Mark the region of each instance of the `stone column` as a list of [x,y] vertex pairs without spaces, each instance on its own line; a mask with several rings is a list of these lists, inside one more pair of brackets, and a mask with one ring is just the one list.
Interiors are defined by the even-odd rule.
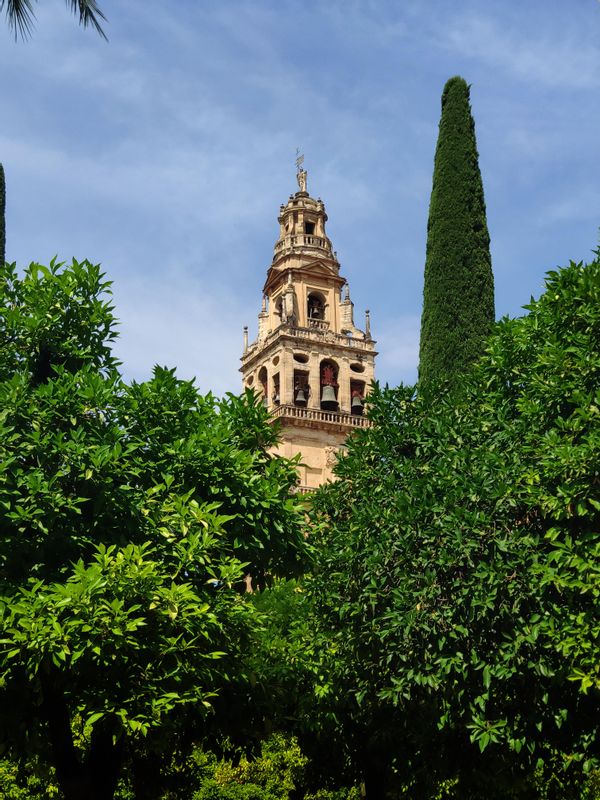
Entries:
[[347,360],[345,359],[339,361],[338,381],[339,385],[338,393],[339,407],[340,412],[346,413],[350,413],[351,406],[350,387],[350,373]]
[[292,395],[290,385],[293,378],[293,369],[290,368],[289,362],[291,357],[288,351],[283,348],[280,352],[280,360],[277,369],[279,370],[280,378],[280,405],[288,405],[292,403]]
[[308,366],[310,371],[309,376],[310,396],[308,400],[308,407],[319,409],[320,407],[320,372],[319,368],[320,364],[320,357],[317,352],[313,352],[309,359]]

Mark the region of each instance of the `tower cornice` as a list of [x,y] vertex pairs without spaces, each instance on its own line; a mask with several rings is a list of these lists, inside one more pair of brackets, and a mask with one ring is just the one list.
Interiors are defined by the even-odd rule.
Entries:
[[331,261],[320,258],[306,263],[294,264],[287,264],[283,261],[277,265],[273,265],[269,268],[263,289],[263,293],[267,295],[271,294],[278,289],[281,284],[288,280],[290,271],[295,279],[303,279],[307,281],[314,279],[325,280],[340,288],[346,284],[346,279],[339,274],[339,265],[336,261],[338,269],[334,268]]
[[240,371],[244,372],[260,361],[270,357],[280,346],[289,345],[292,349],[303,350],[321,350],[325,348],[341,358],[348,357],[359,361],[366,357],[374,358],[379,354],[375,349],[376,341],[372,339],[364,339],[354,338],[335,333],[324,327],[315,326],[307,328],[283,324],[271,332],[261,343],[256,342],[242,355]]

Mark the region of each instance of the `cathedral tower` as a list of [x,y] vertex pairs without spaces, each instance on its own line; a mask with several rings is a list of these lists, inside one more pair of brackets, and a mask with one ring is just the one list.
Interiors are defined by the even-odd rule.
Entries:
[[354,326],[353,308],[348,285],[340,273],[340,264],[325,231],[327,216],[323,202],[310,196],[307,190],[307,172],[299,166],[297,177],[299,189],[279,210],[279,236],[263,290],[262,309],[258,316],[258,337],[250,346],[245,329],[241,372],[244,386],[258,391],[275,419],[281,421],[281,442],[274,452],[287,457],[301,453],[300,490],[312,490],[331,477],[336,455],[351,430],[369,424],[362,415],[365,398],[374,375],[375,344],[370,335],[369,311],[366,312],[365,332]]

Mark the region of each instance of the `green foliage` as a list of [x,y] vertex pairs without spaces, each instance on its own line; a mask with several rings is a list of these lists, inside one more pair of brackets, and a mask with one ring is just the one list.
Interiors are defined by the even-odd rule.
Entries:
[[549,273],[545,295],[528,306],[528,316],[499,324],[480,363],[453,393],[434,397],[407,388],[376,390],[369,399],[374,427],[356,435],[339,467],[340,482],[321,490],[314,500],[316,565],[309,587],[321,631],[322,695],[344,725],[354,760],[365,768],[365,759],[388,769],[388,786],[410,785],[402,797],[430,797],[443,780],[457,778],[461,797],[542,797],[540,786],[549,787],[547,797],[576,798],[598,758],[600,548],[600,262]]
[[[302,776],[307,760],[301,751],[297,741],[293,738],[288,739],[279,734],[274,734],[262,743],[260,757],[249,759],[243,756],[235,767],[230,763],[220,763],[215,772],[215,782],[224,788],[239,785],[254,786],[261,790],[260,798],[267,800],[286,800]],[[196,800],[203,800],[201,792]]]
[[254,687],[251,698],[252,709],[248,709],[246,713],[258,712],[257,725],[264,724],[265,719],[274,728],[296,730],[301,727],[310,727],[309,722],[313,715],[314,667],[318,660],[310,617],[310,607],[301,581],[291,580],[278,580],[269,589],[254,596],[252,601],[260,615],[261,624],[247,657],[247,665],[253,676]]
[[4,264],[5,260],[6,234],[6,224],[5,220],[6,200],[5,175],[3,166],[0,162],[0,265]]
[[[31,581],[1,608],[6,677],[14,674],[13,661],[33,683],[40,668],[51,673],[56,670],[69,679],[68,693],[89,727],[105,717],[119,721],[119,729],[144,736],[150,728],[160,726],[176,706],[189,703],[210,708],[210,700],[222,677],[223,665],[217,663],[231,646],[221,632],[227,622],[232,629],[250,623],[249,608],[235,592],[211,604],[192,582],[176,579],[187,563],[203,562],[208,566],[212,537],[204,534],[202,543],[191,536],[180,538],[173,551],[152,549],[149,545],[99,546],[90,566],[79,560],[64,582],[49,584],[41,580]],[[208,523],[218,532],[218,520],[194,511],[187,520]],[[229,565],[231,577],[238,577],[237,566]]]
[[201,786],[193,796],[193,800],[287,800],[300,792],[308,800],[359,800],[360,795],[357,789],[319,790],[315,793],[306,794],[302,791],[308,759],[303,753],[296,738],[275,733],[261,743],[260,754],[253,758],[249,758],[243,755],[236,764],[225,760],[216,763],[213,774],[204,779]]
[[[261,722],[271,728],[295,732],[299,736],[302,747],[309,759],[306,783],[310,790],[320,787],[320,792],[337,791],[327,787],[351,784],[357,780],[357,772],[348,756],[348,749],[339,723],[344,704],[327,682],[323,662],[330,657],[335,659],[335,647],[330,648],[331,642],[315,635],[314,600],[305,587],[308,580],[310,586],[314,577],[309,575],[297,581],[278,581],[269,591],[261,593],[254,601],[262,616],[262,628],[249,657],[249,666],[256,677],[256,683],[252,697],[253,707],[259,709],[262,715],[257,724]],[[313,559],[320,560],[320,543],[318,533],[313,529],[308,541],[313,545]],[[315,580],[326,580],[321,590],[327,592],[327,577],[314,575]]]
[[485,339],[494,323],[494,290],[483,187],[479,166],[474,126],[469,99],[469,88],[463,78],[453,77],[446,83],[442,97],[442,110],[435,159],[432,190],[429,212],[420,349],[419,379],[422,384],[443,379],[452,380],[482,353]]
[[[301,570],[304,542],[298,516],[299,507],[289,495],[297,475],[289,461],[271,458],[265,451],[277,441],[277,431],[267,423],[268,413],[249,390],[242,398],[230,394],[219,402],[210,395],[202,397],[192,383],[178,380],[172,371],[156,369],[154,379],[144,384],[133,384],[125,401],[132,434],[143,444],[144,460],[150,460],[157,474],[167,474],[174,484],[194,488],[194,496],[215,503],[229,516],[227,548],[233,546],[237,557],[248,565],[256,583],[263,583],[267,572],[282,575],[296,574]],[[149,485],[154,478],[148,474]]]
[[[185,774],[187,780],[156,794],[157,800],[262,800],[285,800],[296,797],[304,797],[308,800],[359,800],[360,795],[356,788],[318,789],[314,792],[306,792],[308,759],[302,750],[296,737],[288,734],[274,733],[258,742],[253,750],[229,747],[229,754],[220,756],[203,746],[197,746],[179,763],[172,763],[169,767],[172,773]],[[132,796],[126,780],[117,793],[117,800],[130,800]]]
[[581,796],[581,800],[600,800],[600,770],[593,770],[587,778],[583,787]]
[[61,800],[60,792],[54,781],[52,772],[34,760],[21,765],[8,759],[0,759],[0,797],[4,800]]
[[[122,381],[109,348],[115,334],[107,284],[96,265],[74,262],[70,267],[32,265],[20,279],[12,265],[2,268],[0,295],[0,680],[2,729],[14,745],[19,735],[35,750],[43,746],[36,737],[46,724],[61,784],[83,780],[98,744],[108,759],[93,785],[112,772],[114,785],[126,741],[129,753],[152,746],[154,730],[163,745],[170,727],[183,711],[201,721],[212,713],[214,697],[233,681],[240,687],[239,660],[259,622],[253,605],[243,593],[243,573],[292,575],[300,567],[303,544],[300,509],[288,495],[297,477],[293,463],[269,458],[266,449],[276,438],[261,404],[251,394],[219,400],[199,394],[192,382],[178,380],[172,371],[156,367],[152,380],[129,386]],[[73,720],[80,718],[84,727],[78,745],[72,743]]]
[[117,364],[110,351],[117,334],[113,308],[108,300],[110,283],[104,281],[99,266],[74,260],[67,270],[64,265],[53,260],[48,267],[34,263],[28,267],[23,278],[19,278],[14,264],[0,265],[0,380],[5,381],[26,375],[28,380],[36,386],[57,375],[56,370],[62,367],[73,375],[79,370],[88,367],[99,374],[98,380],[114,371]]
[[360,800],[361,796],[360,789],[356,786],[349,788],[345,787],[340,789],[333,790],[327,789],[322,789],[315,792],[305,794],[304,800]]

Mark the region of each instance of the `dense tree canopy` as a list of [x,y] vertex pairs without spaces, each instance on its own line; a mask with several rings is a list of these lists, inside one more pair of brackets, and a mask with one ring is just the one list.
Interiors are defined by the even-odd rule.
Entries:
[[494,321],[494,288],[483,187],[479,166],[474,124],[469,99],[469,88],[463,78],[453,77],[446,83],[442,97],[442,109],[435,158],[432,190],[429,211],[424,287],[424,300],[421,324],[419,379],[421,383],[442,379],[449,379],[462,372],[481,354],[485,338],[489,333]]
[[147,383],[125,385],[110,351],[116,327],[100,270],[91,264],[74,262],[70,267],[31,265],[22,279],[9,264],[2,269],[0,295],[0,732],[34,751],[43,751],[47,740],[65,798],[112,798],[122,761],[133,761],[158,730],[162,741],[182,710],[199,721],[211,713],[213,700],[232,678],[240,684],[238,658],[257,626],[255,609],[242,592],[244,573],[291,575],[298,571],[304,543],[298,510],[288,494],[296,479],[294,464],[266,454],[276,435],[262,406],[250,395],[217,401],[161,367]]
[[322,672],[318,687],[324,707],[344,723],[348,753],[367,777],[373,798],[401,783],[406,797],[427,798],[445,779],[454,782],[459,797],[580,797],[582,776],[598,762],[600,662],[598,607],[600,592],[600,261],[548,274],[546,294],[528,306],[528,316],[499,324],[481,361],[454,391],[433,396],[404,387],[374,392],[370,417],[376,425],[353,438],[339,468],[340,481],[322,490],[315,501],[315,565],[309,586],[321,632]]

